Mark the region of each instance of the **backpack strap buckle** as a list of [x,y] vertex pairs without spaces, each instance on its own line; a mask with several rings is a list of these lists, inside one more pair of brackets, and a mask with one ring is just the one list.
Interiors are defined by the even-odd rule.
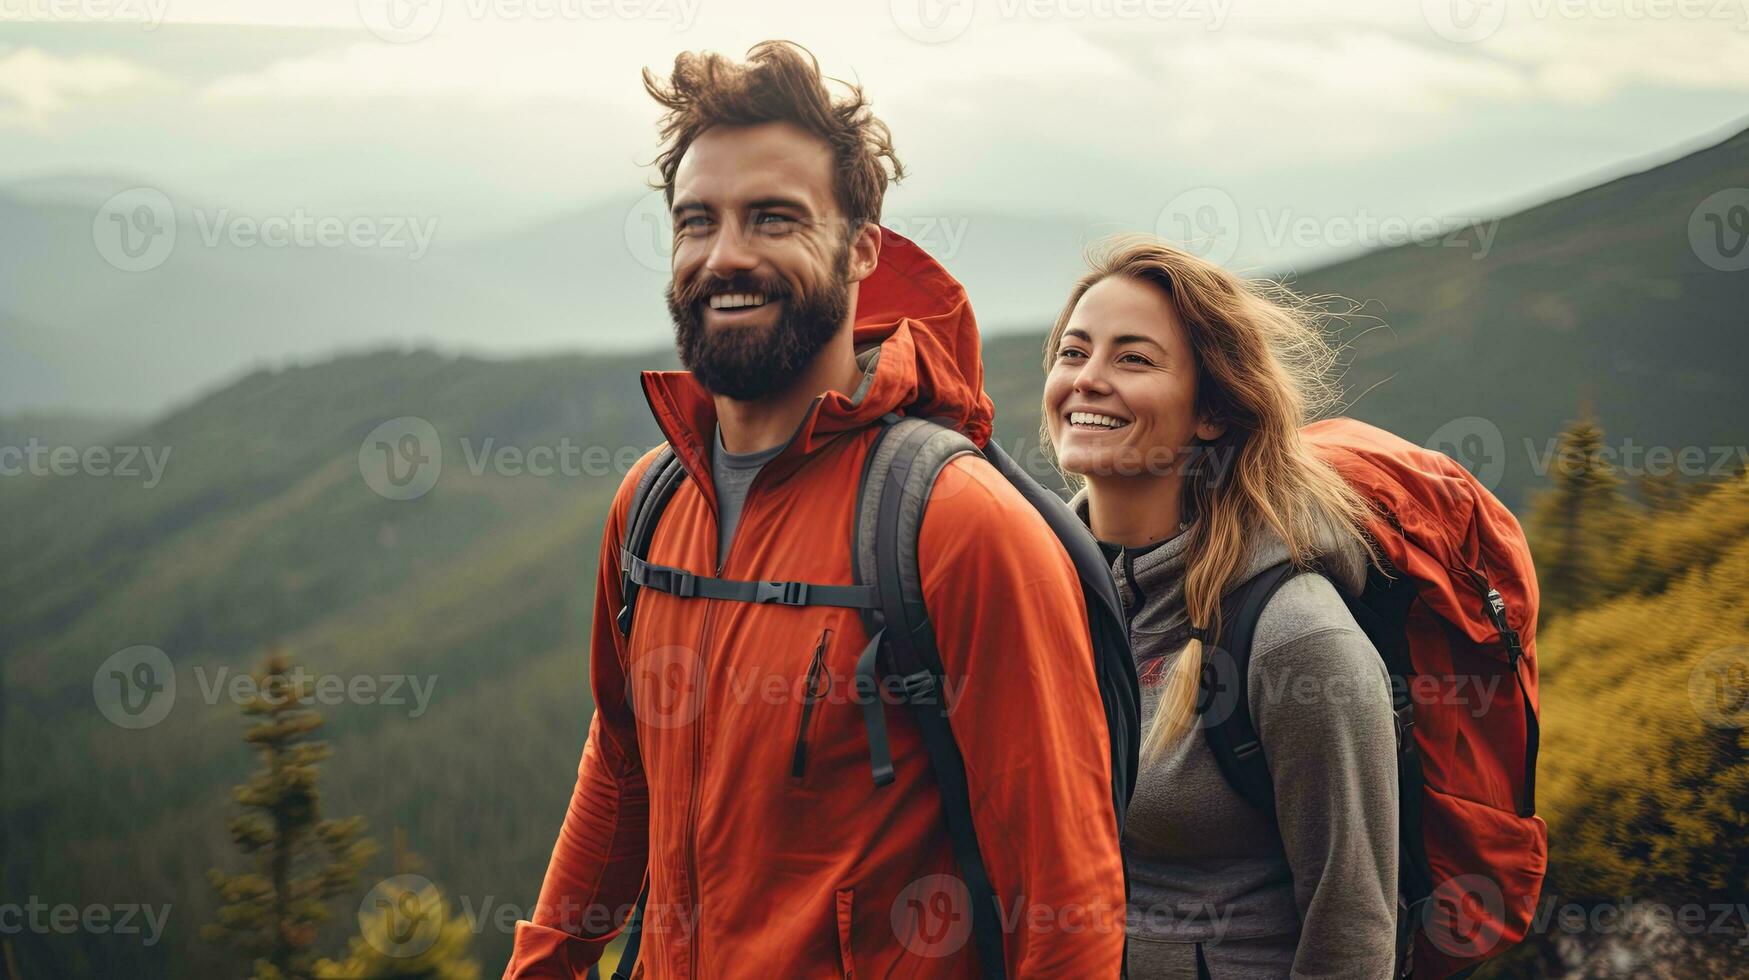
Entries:
[[914,705],[929,705],[934,703],[936,686],[935,677],[931,672],[924,670],[902,677],[899,681],[905,702]]
[[647,578],[646,585],[659,590],[685,599],[697,596],[698,575],[681,569],[662,566],[648,566],[646,573]]
[[763,581],[756,584],[754,602],[758,603],[775,603],[793,606],[803,606],[808,604],[809,583],[797,581]]

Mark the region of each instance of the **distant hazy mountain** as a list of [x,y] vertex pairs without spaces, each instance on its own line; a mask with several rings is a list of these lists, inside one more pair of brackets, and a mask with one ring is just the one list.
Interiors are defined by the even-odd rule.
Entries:
[[[398,247],[273,247],[251,238],[250,222],[299,217],[164,189],[162,198],[127,193],[140,184],[122,177],[79,176],[0,187],[0,368],[0,413],[32,409],[143,415],[186,400],[252,368],[302,362],[387,343],[417,343],[494,354],[559,350],[629,350],[665,347],[672,333],[661,296],[667,281],[667,232],[660,199],[642,191],[482,242],[446,238],[442,215],[371,216],[368,241],[396,240]],[[1061,302],[1060,286],[1075,273],[1089,228],[1072,220],[962,213],[950,216],[890,215],[887,222],[948,262],[980,298],[983,321],[993,326],[1031,325]],[[174,227],[174,242],[160,262],[139,272],[116,267],[122,234],[143,249],[145,228],[132,227],[141,200],[156,206],[138,217],[161,236]]]

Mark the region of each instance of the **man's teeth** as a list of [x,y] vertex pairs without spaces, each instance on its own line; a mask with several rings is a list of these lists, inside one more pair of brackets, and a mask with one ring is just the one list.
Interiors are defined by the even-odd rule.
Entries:
[[1128,421],[1101,414],[1084,412],[1074,412],[1070,414],[1070,425],[1111,429],[1120,428],[1128,424]]
[[766,301],[764,294],[742,293],[740,294],[719,294],[709,297],[709,305],[711,309],[731,309],[762,306]]

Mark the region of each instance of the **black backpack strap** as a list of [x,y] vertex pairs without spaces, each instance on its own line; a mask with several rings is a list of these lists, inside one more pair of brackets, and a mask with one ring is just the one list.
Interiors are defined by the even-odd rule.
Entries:
[[1252,643],[1261,613],[1276,591],[1298,570],[1291,562],[1285,561],[1264,570],[1223,597],[1220,633],[1212,645],[1205,644],[1197,711],[1213,756],[1227,781],[1240,796],[1273,819],[1275,804],[1272,782],[1249,706],[1248,677]]
[[[1033,478],[992,439],[984,447],[984,456],[1045,520],[1074,563],[1084,596],[1097,681],[1106,717],[1110,749],[1113,802],[1119,840],[1124,836],[1127,810],[1136,785],[1141,735],[1139,682],[1128,634],[1128,624],[1111,570],[1093,534],[1061,497]],[[1127,978],[1128,946],[1126,933],[1124,963],[1119,976]],[[1125,902],[1131,894],[1125,861]]]
[[1098,684],[1107,715],[1111,758],[1114,805],[1120,840],[1125,828],[1125,816],[1136,785],[1140,736],[1140,690],[1128,635],[1128,625],[1109,565],[1090,530],[1058,495],[1036,481],[992,439],[985,446],[984,457],[1011,483],[1045,520],[1073,562],[1081,584],[1087,610]]
[[[1407,977],[1412,964],[1414,933],[1421,909],[1432,889],[1422,829],[1423,770],[1414,730],[1414,712],[1408,684],[1413,676],[1405,628],[1409,609],[1416,597],[1415,587],[1403,577],[1394,577],[1374,565],[1360,597],[1337,588],[1353,618],[1381,656],[1391,680],[1399,791],[1399,908],[1397,946],[1398,977]],[[1205,735],[1223,775],[1239,795],[1273,819],[1275,815],[1273,785],[1248,703],[1248,670],[1256,626],[1267,600],[1296,573],[1291,561],[1268,568],[1224,598],[1221,639],[1205,656],[1198,710],[1203,719]]]
[[642,584],[631,579],[627,571],[630,559],[642,560],[648,554],[656,527],[662,514],[680,483],[685,479],[686,471],[671,446],[665,445],[643,474],[635,490],[627,517],[625,537],[621,545],[620,565],[622,574],[622,606],[616,621],[622,637],[629,636],[638,592]]
[[[671,446],[665,446],[641,476],[629,507],[620,561],[623,604],[616,621],[622,637],[629,636],[638,591],[644,586],[627,576],[628,558],[634,556],[640,560],[648,553],[659,518],[687,473]],[[625,942],[611,980],[628,980],[638,958],[643,916],[648,897],[648,886],[646,882],[624,927]],[[591,967],[591,979],[599,977],[599,969]]]
[[945,675],[923,598],[917,548],[924,509],[937,476],[952,459],[978,450],[959,432],[929,420],[888,415],[866,457],[855,525],[856,581],[873,584],[882,600],[879,608],[865,611],[864,617],[871,639],[858,664],[856,681],[870,741],[871,765],[877,785],[891,783],[893,776],[879,685],[887,675],[898,678],[903,699],[920,732],[938,788],[954,854],[971,902],[973,935],[983,978],[998,980],[1007,976],[999,905],[978,845],[963,758],[953,735],[940,692]]
[[627,551],[622,551],[622,572],[627,582],[638,588],[651,588],[683,598],[718,599],[754,603],[800,606],[832,606],[873,610],[878,604],[873,587],[820,584],[796,581],[763,581],[726,579],[700,575],[683,569],[651,563]]
[[649,894],[649,885],[646,883],[637,900],[631,914],[624,927],[625,941],[614,972],[611,980],[628,980],[637,960],[641,943],[642,922]]
[[1415,938],[1434,887],[1425,845],[1423,811],[1425,774],[1415,730],[1414,706],[1410,686],[1415,676],[1407,635],[1407,622],[1418,593],[1411,579],[1377,563],[1369,567],[1366,585],[1358,597],[1339,589],[1350,613],[1380,655],[1390,677],[1396,741],[1399,803],[1398,977],[1407,977],[1412,973]]

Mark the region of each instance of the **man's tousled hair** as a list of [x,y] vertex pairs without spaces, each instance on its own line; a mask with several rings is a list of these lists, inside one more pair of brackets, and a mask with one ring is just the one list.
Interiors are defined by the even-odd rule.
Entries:
[[904,170],[896,155],[887,126],[873,114],[859,85],[840,81],[849,94],[834,100],[814,56],[800,45],[786,41],[764,41],[751,48],[745,63],[736,63],[715,52],[684,52],[677,56],[671,76],[664,81],[646,68],[642,76],[646,90],[665,110],[658,127],[664,148],[655,161],[666,200],[672,205],[675,173],[685,152],[702,132],[713,126],[787,122],[826,141],[833,153],[835,193],[849,232],[880,219],[882,201],[888,183],[903,178]]

